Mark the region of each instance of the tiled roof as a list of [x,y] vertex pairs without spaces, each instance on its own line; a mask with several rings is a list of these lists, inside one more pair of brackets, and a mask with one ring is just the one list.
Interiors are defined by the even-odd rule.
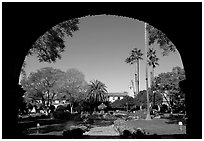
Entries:
[[123,96],[127,96],[129,94],[127,93],[121,92],[123,93],[119,92],[117,93],[108,93],[107,96],[112,96],[116,97]]

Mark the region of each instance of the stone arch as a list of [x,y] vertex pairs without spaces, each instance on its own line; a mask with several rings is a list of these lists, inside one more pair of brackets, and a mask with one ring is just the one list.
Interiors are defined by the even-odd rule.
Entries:
[[[191,95],[187,95],[186,99],[191,102],[188,103],[187,111],[190,128],[187,128],[187,134],[191,137],[197,138],[203,130],[197,131],[197,134],[193,134],[193,130],[198,128],[199,122],[202,116],[198,116],[197,111],[201,110],[201,101],[198,88],[202,88],[201,83],[196,85],[191,85],[198,80],[194,75],[198,73],[200,67],[197,65],[195,70],[195,64],[191,63],[193,57],[197,59],[199,56],[197,51],[195,55],[188,51],[190,47],[200,47],[201,36],[200,31],[202,21],[194,15],[201,16],[201,5],[194,5],[190,4],[184,8],[180,7],[173,7],[172,5],[167,7],[157,6],[155,3],[148,6],[137,4],[131,4],[123,3],[118,8],[116,4],[99,3],[94,5],[84,4],[80,7],[78,12],[75,13],[78,3],[69,4],[71,3],[65,5],[73,12],[68,13],[65,6],[54,4],[49,7],[47,5],[41,6],[30,4],[24,7],[17,5],[7,4],[3,4],[3,34],[4,45],[3,50],[5,54],[3,54],[4,60],[3,64],[5,69],[3,72],[8,74],[3,76],[4,84],[3,83],[4,90],[2,104],[3,105],[2,118],[4,120],[10,117],[10,122],[3,122],[3,131],[2,138],[17,138],[21,137],[18,132],[15,106],[18,98],[16,94],[19,90],[18,84],[18,80],[22,64],[31,44],[42,34],[54,25],[71,18],[76,17],[82,17],[91,14],[109,14],[118,15],[135,18],[151,24],[167,34],[167,35],[176,46],[182,58],[183,64],[185,67],[187,78],[186,82],[183,88],[190,94],[197,93],[198,98]],[[197,110],[189,110],[194,107],[192,101],[200,103],[200,106],[196,106]],[[166,12],[164,16],[158,15],[162,11]],[[5,101],[9,99],[11,104],[7,105]],[[6,110],[6,107],[10,109],[9,114]],[[12,134],[10,129],[6,127],[12,127]],[[8,83],[12,88],[7,87]],[[192,118],[195,113],[196,118]],[[11,35],[13,36],[12,41],[11,40]],[[60,8],[52,8],[54,7],[58,7]],[[192,8],[188,8],[189,5]],[[188,57],[192,55],[192,58]],[[7,91],[4,89],[8,88]]]

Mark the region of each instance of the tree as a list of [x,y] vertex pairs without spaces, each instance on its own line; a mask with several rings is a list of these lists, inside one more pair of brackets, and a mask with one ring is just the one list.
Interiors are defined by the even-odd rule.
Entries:
[[73,19],[60,23],[53,27],[44,34],[38,38],[36,42],[33,44],[31,49],[29,50],[28,55],[38,54],[37,55],[37,56],[40,62],[55,62],[57,58],[58,59],[61,59],[61,53],[64,51],[65,47],[64,43],[65,41],[65,37],[71,36],[72,38],[73,34],[71,34],[79,29],[78,24],[79,24],[79,20],[76,18],[74,19]]
[[[147,103],[147,99],[146,94],[147,93],[146,90],[143,90],[142,92],[141,90],[135,99],[139,104],[141,106],[146,107]],[[157,92],[155,94],[155,103],[156,105],[160,105],[161,104],[163,99],[161,94]],[[151,104],[154,100],[154,95],[150,90],[151,89],[147,89],[149,90],[149,94],[150,97],[149,98]]]
[[[156,65],[160,65],[158,63],[159,58],[157,58],[156,54],[156,50],[152,49],[154,48],[149,48],[148,52],[147,53],[148,61],[148,65],[151,66],[152,66],[152,71],[150,77],[150,85],[152,88],[152,82],[154,78],[154,70],[156,67]],[[152,104],[155,105],[155,102]],[[153,89],[152,92],[154,93]]]
[[[162,53],[164,57],[165,56],[167,55],[171,52],[175,52],[176,51],[176,47],[173,44],[167,37],[166,35],[152,26],[148,25],[150,24],[145,23],[145,54],[147,53],[146,50],[147,47],[146,42],[146,38],[148,41],[148,45],[151,45],[155,43],[156,42],[163,51]],[[150,118],[149,105],[149,95],[147,90],[147,115],[146,119],[148,120],[152,119]],[[146,89],[148,89],[148,68],[147,64],[148,62],[146,62]],[[145,55],[146,61],[147,61],[147,55]]]
[[88,88],[87,93],[88,94],[87,99],[93,106],[94,110],[95,110],[95,109],[101,102],[105,102],[106,100],[105,94],[107,94],[108,90],[107,92],[106,86],[105,84],[98,80],[94,80],[96,81],[91,81]]
[[[37,58],[38,58],[40,62],[50,62],[48,63],[56,62],[57,59],[61,59],[61,54],[65,49],[65,43],[64,45],[65,39],[66,37],[73,36],[73,32],[79,30],[78,23],[79,25],[79,19],[76,18],[66,21],[60,23],[50,29],[37,39],[32,46],[32,47],[28,52],[26,56],[37,54]],[[24,61],[21,70],[21,74],[23,75],[25,74],[25,70],[26,64],[25,59]]]
[[[174,67],[172,70],[172,72],[162,73],[157,76],[159,77],[156,77],[153,83],[153,89],[162,94],[168,103],[173,113],[173,110],[178,109],[179,106],[184,108],[185,106],[184,99],[185,101],[185,95],[181,90],[179,86],[179,83],[184,80],[185,80],[185,73],[184,69],[183,69],[179,67]],[[166,94],[167,96],[164,95]],[[169,96],[169,101],[168,99]],[[182,105],[179,105],[180,104]]]
[[70,109],[71,113],[73,112],[73,108],[78,106],[81,100],[85,99],[85,94],[87,87],[88,83],[85,81],[85,77],[83,73],[77,70],[77,69],[72,68],[68,70],[64,73],[64,77],[62,79],[60,87],[60,97],[67,100],[68,101],[70,105]]
[[54,69],[51,67],[45,67],[47,68],[42,68],[36,72],[29,75],[27,79],[23,79],[23,80],[21,83],[21,84],[23,88],[26,92],[25,94],[25,98],[28,100],[34,101],[34,103],[39,104],[42,102],[43,107],[49,108],[50,104],[51,105],[54,98],[57,95],[58,91],[58,82],[59,78],[63,76],[63,72],[62,71],[58,69]]
[[156,55],[156,50],[152,49],[154,48],[149,48],[148,52],[147,53],[148,61],[148,65],[152,67],[152,75],[150,81],[151,79],[150,83],[151,81],[150,85],[151,84],[154,77],[154,69],[155,69],[158,64],[159,66],[158,61],[159,59]]
[[149,98],[148,83],[148,65],[147,50],[147,42],[146,44],[147,36],[147,32],[146,27],[147,29],[147,25],[145,22],[145,63],[146,69],[145,68],[146,79],[145,77],[146,85],[146,89],[147,103],[147,109],[146,120],[151,120],[150,113],[149,107],[150,108]]
[[128,96],[124,96],[123,99],[114,101],[111,105],[113,107],[111,108],[125,109],[128,111],[128,110],[132,109],[132,107],[136,106],[134,105],[138,105],[138,104],[133,97]]
[[[51,63],[52,62],[56,62],[57,59],[61,59],[61,53],[64,51],[65,47],[65,40],[63,40],[67,37],[72,37],[74,32],[78,30],[79,30],[78,23],[79,25],[79,19],[77,18],[73,18],[73,19],[60,23],[50,29],[37,39],[33,44],[31,48],[30,49],[30,42],[26,42],[29,43],[29,44],[23,43],[24,45],[20,47],[24,47],[24,49],[14,53],[13,56],[17,56],[15,55],[18,54],[18,57],[13,57],[16,59],[12,60],[12,64],[16,67],[12,71],[14,70],[14,79],[12,75],[12,79],[13,83],[14,92],[18,90],[19,85],[16,87],[15,83],[19,80],[19,74],[25,75],[25,67],[26,65],[25,60],[25,56],[33,55],[36,54],[40,62],[47,62]],[[17,94],[15,100],[14,99],[15,104],[13,105],[19,106],[18,101],[19,97],[21,100],[22,94]],[[17,110],[14,110],[13,115],[17,117]],[[18,28],[20,32],[21,32],[22,28]],[[15,108],[19,110],[20,107]],[[33,24],[35,20],[31,22]],[[32,33],[34,32],[28,31]],[[13,28],[12,31],[14,30]]]
[[131,57],[129,57],[124,61],[127,63],[133,64],[136,63],[136,68],[135,81],[136,87],[135,85],[136,91],[135,97],[139,92],[139,60],[141,60],[144,58],[140,57],[144,54],[140,52],[142,51],[140,50],[139,50],[136,48],[135,48],[131,51],[130,56]]
[[159,44],[160,49],[164,50],[163,51],[162,54],[163,56],[167,56],[170,52],[174,52],[176,51],[176,47],[174,45],[164,33],[159,30],[148,24],[146,24],[146,30],[148,34],[148,45],[151,45],[155,43]]

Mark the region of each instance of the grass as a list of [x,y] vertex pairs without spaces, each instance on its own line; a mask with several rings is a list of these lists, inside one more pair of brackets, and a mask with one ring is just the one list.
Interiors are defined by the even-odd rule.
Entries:
[[183,131],[180,131],[179,129],[179,125],[174,123],[175,124],[170,124],[168,119],[154,119],[150,120],[131,120],[126,122],[125,125],[126,126],[130,128],[139,128],[143,129],[147,132],[149,132],[149,134],[165,135],[178,134],[186,134],[186,126],[183,126]]
[[[145,132],[149,133],[149,135],[157,134],[158,135],[174,135],[181,134],[179,135],[186,134],[186,128],[185,124],[183,127],[183,131],[181,131],[180,132],[179,127],[177,118],[172,118],[166,119],[168,118],[157,119],[153,119],[149,121],[143,119],[137,120],[131,120],[125,121],[122,125],[123,127],[124,125],[127,129],[133,129],[140,128],[145,130]],[[21,124],[25,129],[26,125],[28,130],[29,127],[30,131],[30,134],[28,131],[27,133],[31,135],[36,135],[36,123],[40,123],[41,126],[39,130],[39,134],[37,135],[47,135],[62,136],[62,133],[64,129],[68,129],[71,126],[78,123],[78,122],[81,123],[81,121],[78,121],[79,115],[75,115],[70,122],[70,120],[61,120],[41,119],[37,119],[33,121],[32,120],[28,122],[29,121],[24,120]],[[129,114],[126,116],[133,116],[137,115],[141,117],[142,117],[146,114],[145,113],[144,111],[139,111],[141,112]],[[106,122],[102,123],[99,122],[98,124],[106,125]],[[122,128],[125,129],[124,127]]]

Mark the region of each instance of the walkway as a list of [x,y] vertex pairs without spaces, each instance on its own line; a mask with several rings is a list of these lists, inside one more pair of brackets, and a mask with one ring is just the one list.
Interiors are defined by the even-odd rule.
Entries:
[[113,125],[109,125],[111,126],[97,127],[91,128],[90,131],[84,133],[83,135],[96,136],[119,136],[119,134],[117,130],[115,129]]

